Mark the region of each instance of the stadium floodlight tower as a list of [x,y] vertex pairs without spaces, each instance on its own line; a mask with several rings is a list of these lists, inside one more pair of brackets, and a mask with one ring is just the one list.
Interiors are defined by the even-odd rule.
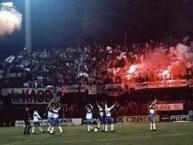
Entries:
[[32,46],[31,33],[31,0],[25,0],[25,37],[26,49],[28,52],[30,54],[32,50]]

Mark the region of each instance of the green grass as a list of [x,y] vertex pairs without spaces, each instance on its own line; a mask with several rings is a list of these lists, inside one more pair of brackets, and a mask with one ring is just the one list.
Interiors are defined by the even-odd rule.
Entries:
[[135,124],[115,125],[115,132],[107,132],[109,133],[101,132],[93,132],[89,133],[85,130],[88,128],[84,125],[80,126],[63,127],[65,133],[60,135],[57,127],[55,130],[55,135],[51,135],[46,133],[42,135],[37,129],[35,134],[31,135],[27,136],[27,137],[23,135],[23,128],[16,128],[12,127],[8,128],[0,128],[0,145],[193,145],[193,123],[157,123],[157,132],[149,131],[149,124],[143,123]]

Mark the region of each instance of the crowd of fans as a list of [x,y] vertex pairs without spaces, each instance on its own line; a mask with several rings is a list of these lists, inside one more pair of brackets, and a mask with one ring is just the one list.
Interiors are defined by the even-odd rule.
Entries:
[[[138,73],[138,75],[129,74],[132,70],[131,66],[138,63],[139,61],[145,57],[146,53],[154,50],[161,47],[167,50],[171,47],[170,45],[159,43],[150,42],[145,44],[134,44],[129,47],[126,46],[122,47],[118,45],[112,46],[105,46],[97,45],[89,46],[81,48],[75,48],[69,47],[65,49],[39,50],[33,50],[31,54],[28,53],[26,49],[22,51],[17,55],[10,56],[6,59],[0,63],[0,75],[1,83],[2,87],[32,87],[37,88],[44,87],[48,85],[62,86],[67,85],[80,84],[84,84],[89,85],[98,84],[117,83],[130,81],[139,82],[149,81],[163,79],[162,76],[160,78],[156,77],[153,73],[148,73],[148,67],[146,72]],[[176,76],[181,79],[188,78],[192,78],[192,67],[190,66],[185,73]],[[190,47],[189,51],[192,52],[192,48]],[[131,79],[132,75],[134,77]],[[159,72],[155,72],[156,74]]]
[[[39,50],[33,50],[30,55],[26,49],[18,53],[3,59],[0,63],[0,87],[3,88],[23,88],[21,87],[43,88],[49,85],[60,87],[67,85],[81,84],[88,85],[98,85],[131,82],[139,83],[164,79],[166,78],[156,78],[153,74],[143,73],[137,75],[135,74],[127,74],[132,72],[131,67],[133,65],[138,64],[141,59],[145,57],[147,52],[152,52],[156,49],[163,48],[167,51],[172,46],[176,46],[176,44],[172,45],[169,45],[161,43],[156,43],[151,41],[150,43],[138,44],[134,44],[130,47],[124,46],[122,47],[118,45],[110,46],[94,45],[81,48],[75,48],[69,47],[65,49]],[[182,91],[177,89],[169,91],[165,90],[162,94],[162,91],[147,92],[139,91],[131,91],[116,99],[120,105],[114,112],[115,116],[140,115],[148,114],[148,105],[155,97],[160,101],[184,101],[185,109],[185,113],[193,108],[193,104],[191,88],[188,92],[186,89]],[[73,100],[69,101],[63,100],[64,108],[61,115],[65,115],[65,117],[80,117],[84,118],[84,108],[83,103],[88,102],[87,94],[77,96],[82,100],[76,101]],[[22,111],[23,107],[18,106],[17,110],[18,114],[10,117],[10,114],[14,111],[10,100],[3,100],[4,107],[0,111],[6,110],[6,115],[3,120],[0,120],[1,126],[3,126],[4,122],[13,124],[15,120],[20,119],[20,112]],[[179,79],[193,79],[192,66],[190,63],[190,66],[186,68],[186,72],[176,77]],[[44,113],[46,106],[40,106],[40,114]],[[98,95],[91,98],[93,98],[90,103],[94,104]],[[191,54],[193,48],[191,45],[187,45]],[[83,96],[87,96],[87,99],[83,100]],[[115,101],[114,99],[110,98],[111,102]],[[171,79],[171,76],[166,79]],[[96,116],[97,109],[94,115]]]

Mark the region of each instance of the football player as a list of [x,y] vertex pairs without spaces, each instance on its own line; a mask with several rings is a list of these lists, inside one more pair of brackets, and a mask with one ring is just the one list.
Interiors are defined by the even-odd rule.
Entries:
[[92,129],[94,129],[92,125],[93,123],[93,112],[92,114],[93,110],[93,106],[90,104],[89,104],[85,106],[86,111],[87,111],[86,115],[87,127],[87,131],[89,132],[94,130]]
[[157,103],[157,99],[156,99],[150,104],[149,109],[149,113],[150,127],[150,131],[156,131],[155,117],[155,104]]
[[43,127],[40,127],[40,120],[41,118],[38,112],[38,109],[36,109],[33,114],[33,123],[32,130],[32,134],[35,134],[35,127],[39,127],[39,129],[41,132],[42,133],[46,132],[41,128]]

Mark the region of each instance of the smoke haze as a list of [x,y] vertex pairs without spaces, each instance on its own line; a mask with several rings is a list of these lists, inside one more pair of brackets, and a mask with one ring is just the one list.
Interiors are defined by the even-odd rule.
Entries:
[[20,30],[22,22],[22,17],[21,13],[20,13],[13,7],[1,7],[0,12],[0,37],[4,37],[3,36],[12,34],[14,31],[19,30]]

